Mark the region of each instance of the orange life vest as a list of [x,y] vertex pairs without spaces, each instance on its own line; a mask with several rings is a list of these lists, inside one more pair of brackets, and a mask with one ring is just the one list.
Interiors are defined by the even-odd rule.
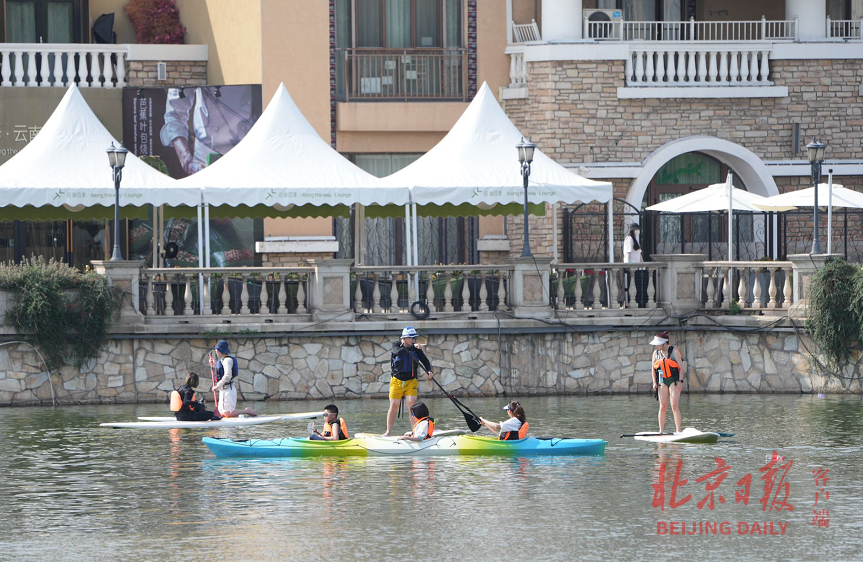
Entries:
[[512,431],[502,432],[499,437],[500,440],[516,440],[523,439],[527,436],[529,425],[526,421],[521,426],[518,431]]
[[[170,394],[170,410],[173,412],[179,412],[183,407],[183,402],[182,398],[177,390],[173,390]],[[193,393],[193,400],[197,401],[198,399],[197,393]],[[192,411],[194,411],[194,405],[189,405],[188,408]]]
[[417,420],[417,424],[414,425],[414,429],[422,420],[428,420],[428,431],[427,435],[424,439],[428,439],[432,438],[435,427],[435,423],[433,418],[425,417]]
[[[343,418],[339,418],[339,420],[336,424],[340,426],[340,440],[349,439],[349,436],[345,420]],[[325,421],[323,426],[323,430],[321,435],[325,437],[330,437],[333,435],[332,430],[332,426],[329,422]]]
[[654,373],[658,376],[665,378],[679,377],[680,369],[680,365],[675,360],[671,358],[674,350],[673,346],[669,346],[667,357],[661,357],[655,361],[653,365]]

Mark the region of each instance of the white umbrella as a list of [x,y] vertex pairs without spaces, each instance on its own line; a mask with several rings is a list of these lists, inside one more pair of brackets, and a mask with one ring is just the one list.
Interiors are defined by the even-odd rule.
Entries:
[[[766,211],[757,204],[765,202],[767,198],[744,190],[732,187],[732,172],[729,172],[725,183],[713,184],[705,188],[647,207],[645,210],[676,213],[692,213],[716,211],[725,211],[729,212],[728,255],[729,261],[733,261],[733,249],[731,244],[733,228],[733,211],[762,212]],[[782,209],[771,208],[767,210],[787,210],[793,207]]]
[[[832,207],[851,208],[863,208],[863,193],[858,192],[832,183],[832,172],[827,184],[819,184],[819,195],[827,194],[825,203],[818,206],[828,206],[828,254],[832,252]],[[794,209],[801,207],[814,207],[815,187],[805,188],[767,198],[758,206],[765,210],[773,211]]]

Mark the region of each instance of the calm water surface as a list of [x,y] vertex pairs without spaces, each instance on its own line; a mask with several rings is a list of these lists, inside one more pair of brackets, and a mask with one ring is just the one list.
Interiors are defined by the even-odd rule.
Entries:
[[[414,560],[527,561],[576,559],[591,560],[863,560],[863,402],[860,397],[764,396],[683,396],[684,425],[737,434],[717,445],[659,445],[618,438],[619,434],[655,429],[656,402],[647,397],[543,397],[523,399],[533,434],[605,438],[609,443],[605,457],[507,459],[494,457],[327,459],[216,460],[200,440],[208,432],[185,430],[142,431],[101,429],[98,422],[134,420],[137,415],[166,415],[157,405],[0,409],[0,508],[4,531],[0,537],[0,560],[197,560],[213,558],[240,560]],[[785,478],[793,511],[762,511],[763,484],[760,471],[775,450],[793,464]],[[384,427],[385,401],[360,400],[339,403],[352,431],[381,432]],[[651,508],[660,463],[668,463],[666,505],[677,460],[683,460],[679,498],[691,493],[692,499],[677,509]],[[658,521],[730,523],[729,535],[658,536]],[[287,422],[240,429],[213,431],[208,434],[231,437],[278,437],[303,434],[305,422]],[[720,484],[714,510],[695,506],[708,493],[695,480],[715,469],[717,455],[731,467],[727,478]],[[465,427],[464,419],[445,398],[426,400],[441,429]],[[739,523],[754,524],[789,522],[784,535],[739,535]],[[265,413],[322,409],[325,401],[256,404]],[[479,414],[503,420],[502,399],[464,399]],[[737,480],[752,473],[749,505],[733,502]],[[811,526],[816,493],[824,487],[817,509],[829,509],[829,528]],[[819,466],[830,470],[827,486],[816,486],[811,472]]]

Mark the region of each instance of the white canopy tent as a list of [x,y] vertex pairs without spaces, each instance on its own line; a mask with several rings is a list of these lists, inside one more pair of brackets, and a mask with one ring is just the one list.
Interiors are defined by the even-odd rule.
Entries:
[[[432,149],[413,163],[384,179],[391,185],[407,186],[411,189],[414,212],[414,240],[416,235],[416,205],[424,206],[423,213],[433,215],[472,214],[464,208],[452,209],[461,205],[469,209],[488,209],[496,205],[520,204],[524,202],[524,188],[516,147],[523,137],[503,111],[488,85],[484,83],[467,109],[447,135]],[[611,220],[612,183],[586,179],[566,169],[536,149],[529,179],[528,199],[531,204],[590,202],[609,203],[609,260],[613,262],[613,232]]]
[[[17,218],[39,220],[49,218],[105,218],[113,215],[115,192],[113,177],[106,152],[111,145],[121,146],[92,111],[76,86],[72,84],[37,136],[9,161],[0,167],[0,210]],[[197,208],[199,216],[201,211],[201,193],[199,188],[180,185],[177,181],[161,173],[129,153],[125,160],[119,194],[120,205],[127,208],[150,205],[185,206]],[[199,235],[199,251],[202,243]]]
[[[819,183],[819,206],[827,207],[828,213],[827,254],[832,253],[832,207],[863,209],[863,193],[846,188],[841,185],[832,183],[832,172],[827,184]],[[814,208],[815,187],[810,187],[766,198],[756,206],[766,211],[781,211],[799,208]]]
[[[327,213],[322,207],[337,205],[407,205],[409,196],[407,188],[389,185],[359,168],[337,152],[319,136],[294,103],[284,85],[280,84],[269,105],[243,140],[223,157],[200,172],[182,180],[181,184],[204,188],[205,224],[209,223],[209,206],[266,208],[254,214],[266,214],[270,209],[280,212],[292,211],[297,216]],[[307,210],[298,208],[309,205]]]
[[738,211],[764,213],[764,209],[759,207],[757,203],[763,203],[769,199],[732,186],[733,176],[729,171],[726,183],[713,184],[705,188],[647,207],[645,210],[673,213],[700,213],[714,211],[725,211],[729,213],[728,230],[728,261],[734,261],[732,238],[734,215],[733,211]]
[[[0,207],[62,207],[73,211],[96,205],[113,206],[115,197],[114,183],[106,152],[110,145],[120,146],[89,107],[77,87],[72,84],[37,136],[18,153],[0,168]],[[200,190],[193,187],[184,187],[175,180],[159,172],[130,153],[125,160],[120,193],[120,205],[141,206],[145,205],[198,206],[201,200]]]

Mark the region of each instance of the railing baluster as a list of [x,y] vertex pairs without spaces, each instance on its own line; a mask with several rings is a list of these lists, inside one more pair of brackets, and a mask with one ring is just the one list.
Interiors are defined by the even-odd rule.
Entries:
[[783,287],[783,300],[782,304],[783,308],[789,308],[793,302],[793,298],[791,284],[792,269],[789,265],[789,267],[785,269],[785,279]]
[[145,273],[144,276],[147,287],[145,296],[146,310],[146,314],[149,316],[155,316],[156,312],[154,308],[155,275],[149,275]]
[[444,303],[444,312],[454,312],[454,307],[452,302],[453,294],[451,284],[452,274],[451,272],[446,272],[445,275]]
[[248,282],[249,277],[247,274],[243,274],[241,278],[240,305],[238,315],[250,315],[249,299]]
[[213,312],[213,304],[211,298],[210,281],[211,277],[208,273],[204,273],[202,281],[203,283],[202,287],[203,297],[203,310],[201,311],[201,315],[206,316],[212,316]]
[[381,303],[380,305],[381,294],[379,281],[379,277],[377,273],[373,273],[374,286],[373,287],[371,313],[382,313]]
[[426,304],[431,312],[436,312],[436,306],[434,301],[435,293],[434,295],[433,278],[433,274],[431,270],[426,272],[427,285],[425,297],[426,299]]
[[461,312],[468,312],[472,311],[472,307],[470,301],[469,278],[467,275],[463,275],[462,279],[461,304]]
[[221,292],[216,294],[221,294],[222,300],[222,305],[220,314],[226,316],[231,314],[230,303],[229,274],[223,273],[219,283],[221,287]]
[[419,278],[417,275],[415,278],[416,282],[412,283],[411,280],[411,273],[409,272],[407,273],[408,295],[408,301],[407,310],[409,313],[414,302],[418,301],[418,293],[419,289],[418,286]]
[[272,277],[272,274],[263,275],[262,273],[261,278],[260,303],[258,314],[271,314],[269,306],[270,298],[268,292],[268,287]]
[[[72,52],[68,52],[66,56],[67,57],[66,64],[65,75],[65,79],[62,83],[63,87],[67,87],[74,83],[75,83],[76,72],[75,68],[75,60],[76,54]],[[85,56],[82,54],[77,56]]]
[[89,68],[87,62],[87,54],[83,52],[79,53],[78,70],[78,77],[79,81],[77,85],[79,89],[89,87],[88,79],[89,77]]
[[362,289],[361,283],[363,279],[359,272],[355,272],[355,280],[354,303],[354,312],[358,314],[364,313],[365,311],[363,300]]
[[497,293],[498,301],[497,306],[497,310],[504,310],[507,308],[506,303],[507,294],[507,290],[505,286],[505,283],[508,277],[506,270],[500,270],[499,275],[499,281]]
[[[27,79],[26,83],[25,83],[27,87],[37,87],[36,76],[36,53],[33,51],[27,51],[23,54],[25,54],[27,59],[26,70]],[[22,63],[22,71],[24,65]],[[23,81],[23,75],[22,78]]]
[[307,309],[305,303],[306,295],[305,284],[305,280],[302,273],[298,273],[297,308],[297,314],[307,314]]
[[397,276],[395,270],[391,274],[391,284],[389,297],[390,299],[390,303],[389,314],[395,314],[400,312],[400,308],[398,304]]
[[489,310],[488,301],[488,294],[486,284],[486,273],[484,270],[480,275],[479,305],[477,310],[484,312]]
[[[712,268],[704,268],[701,273],[707,280],[705,292],[706,299],[704,303],[704,308],[714,308],[715,302],[714,274],[716,269]],[[700,298],[700,290],[699,292],[699,300]]]
[[125,53],[121,51],[116,53],[117,63],[116,71],[117,81],[116,86],[119,88],[125,87],[126,83],[125,78]]
[[618,282],[618,278],[617,274],[620,270],[609,268],[607,271],[607,277],[609,280],[609,289],[610,293],[608,307],[610,309],[620,309],[620,304],[618,301],[619,295]]
[[558,267],[557,270],[556,305],[557,303],[556,310],[566,310],[565,294],[564,283],[564,277],[565,269]]
[[171,274],[164,275],[165,285],[165,305],[164,316],[172,316],[176,315],[174,309],[174,300],[172,282],[174,276],[175,275]]
[[574,293],[575,297],[574,308],[576,310],[582,310],[586,308],[582,300],[583,296],[582,281],[582,269],[575,269],[575,277],[576,277]]
[[645,82],[649,83],[653,82],[655,77],[654,62],[654,55],[653,51],[646,51],[645,54],[646,63],[645,74]]
[[751,271],[753,275],[753,291],[752,308],[765,308],[761,293],[760,272],[757,268],[753,268],[749,271]]
[[601,291],[599,270],[594,269],[591,276],[592,286],[592,304],[591,309],[595,310],[604,308],[601,301]]
[[184,285],[184,289],[182,297],[182,303],[183,305],[181,314],[185,316],[188,315],[192,315],[192,301],[191,278],[187,275]]
[[777,294],[776,275],[778,274],[779,268],[768,268],[769,282],[768,295],[769,293],[769,299],[767,307],[771,309],[775,309],[778,307],[776,298]]
[[287,272],[279,272],[278,291],[279,297],[278,301],[277,314],[288,314],[290,305],[289,302],[290,298],[289,293],[289,288],[290,286],[287,282]]

